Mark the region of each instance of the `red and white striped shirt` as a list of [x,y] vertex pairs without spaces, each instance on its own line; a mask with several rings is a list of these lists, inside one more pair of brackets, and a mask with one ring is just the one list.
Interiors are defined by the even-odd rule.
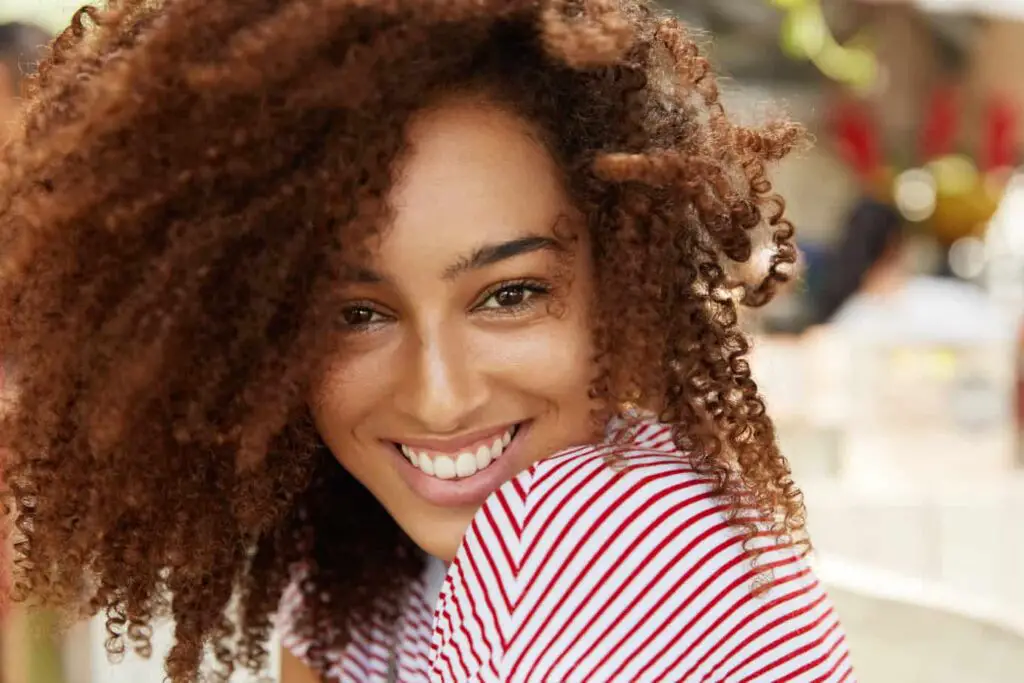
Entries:
[[[801,557],[792,549],[770,546],[757,558],[758,570],[770,568],[771,587],[755,595],[751,585],[756,573],[742,547],[742,531],[726,521],[730,503],[712,495],[710,481],[693,471],[672,443],[669,427],[649,422],[638,429],[629,446],[607,444],[575,448],[539,462],[493,493],[475,516],[448,571],[436,604],[432,603],[426,574],[417,584],[397,625],[373,624],[355,633],[349,647],[331,657],[331,676],[345,682],[388,681],[402,682],[595,681],[829,682],[854,680],[844,635],[825,592]],[[285,629],[283,644],[302,660],[308,646]],[[297,594],[289,592],[283,610],[300,609]],[[607,455],[617,452],[625,468],[607,466]]]

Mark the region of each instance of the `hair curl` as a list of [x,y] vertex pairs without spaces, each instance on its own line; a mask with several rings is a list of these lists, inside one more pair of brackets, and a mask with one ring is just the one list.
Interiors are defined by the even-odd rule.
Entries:
[[[420,555],[379,504],[340,467],[314,434],[304,401],[308,376],[329,348],[334,284],[344,255],[361,248],[382,223],[395,160],[405,148],[404,128],[411,115],[453,88],[481,88],[542,129],[590,229],[596,282],[597,395],[610,407],[628,399],[657,406],[697,468],[716,477],[720,494],[757,507],[784,540],[804,539],[803,507],[746,362],[748,344],[737,323],[738,307],[766,303],[794,261],[793,231],[766,176],[766,165],[783,157],[801,138],[800,128],[783,120],[758,129],[733,123],[719,102],[718,85],[694,38],[683,26],[639,0],[122,0],[80,10],[40,67],[20,133],[0,157],[0,343],[16,364],[17,399],[5,414],[0,434],[11,455],[0,466],[16,520],[16,594],[53,605],[107,615],[108,652],[149,651],[152,620],[173,615],[177,637],[165,665],[172,682],[196,680],[205,646],[213,646],[220,674],[265,666],[272,618],[296,566],[304,566],[306,607],[297,629],[319,645],[313,656],[320,670],[354,625],[394,614],[396,596],[421,566]],[[733,276],[766,237],[772,241],[768,273],[750,285]]]

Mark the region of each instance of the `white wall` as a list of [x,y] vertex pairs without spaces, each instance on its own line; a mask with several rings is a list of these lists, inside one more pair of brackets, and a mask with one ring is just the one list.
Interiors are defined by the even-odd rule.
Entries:
[[18,20],[35,22],[54,30],[59,29],[80,6],[88,3],[84,0],[80,2],[75,2],[68,0],[4,0],[0,5],[0,21]]
[[824,582],[858,593],[938,609],[1002,627],[1024,637],[1024,545],[1024,475],[1019,474],[981,487],[975,485],[959,486],[952,478],[947,486],[918,491],[878,492],[853,491],[836,483],[802,482],[808,506],[809,526],[820,557],[818,572]]

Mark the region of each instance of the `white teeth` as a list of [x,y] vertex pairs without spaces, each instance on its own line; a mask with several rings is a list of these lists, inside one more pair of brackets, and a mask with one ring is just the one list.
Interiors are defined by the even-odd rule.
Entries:
[[473,454],[469,453],[461,453],[458,458],[455,465],[456,473],[460,478],[465,478],[471,476],[477,472],[477,461]]
[[433,476],[435,473],[435,468],[432,459],[425,453],[420,452],[418,456],[417,461],[413,464],[417,464],[422,471],[427,474]]
[[444,480],[449,480],[455,478],[457,473],[455,463],[450,457],[443,455],[439,455],[434,458],[434,476]]
[[493,458],[491,449],[486,446],[481,446],[477,451],[475,455],[475,466],[477,471],[484,469],[491,464]]
[[463,452],[454,457],[440,454],[432,456],[423,451],[418,452],[405,445],[399,444],[401,452],[407,460],[426,474],[444,480],[469,477],[488,467],[501,456],[515,435],[514,427],[494,439],[490,446],[482,445],[474,452]]

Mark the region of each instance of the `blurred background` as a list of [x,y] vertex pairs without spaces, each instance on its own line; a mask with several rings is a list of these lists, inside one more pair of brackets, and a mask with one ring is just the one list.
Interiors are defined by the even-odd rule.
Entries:
[[[800,278],[779,300],[746,320],[756,340],[754,370],[808,503],[817,570],[829,587],[845,623],[860,680],[870,683],[1005,683],[1024,680],[1024,478],[1021,315],[1024,308],[1024,174],[1019,171],[1024,103],[1024,0],[667,0],[662,4],[705,33],[733,110],[755,119],[780,108],[808,126],[817,143],[777,168],[775,176],[801,240]],[[161,681],[160,663],[133,661],[112,670],[102,655],[102,629],[96,624],[79,625],[60,638],[50,638],[48,616],[1,615],[0,683],[95,683]],[[32,49],[66,21],[76,6],[62,0],[0,0],[0,22],[29,22],[0,29],[0,121],[10,119],[20,72],[32,68]]]

